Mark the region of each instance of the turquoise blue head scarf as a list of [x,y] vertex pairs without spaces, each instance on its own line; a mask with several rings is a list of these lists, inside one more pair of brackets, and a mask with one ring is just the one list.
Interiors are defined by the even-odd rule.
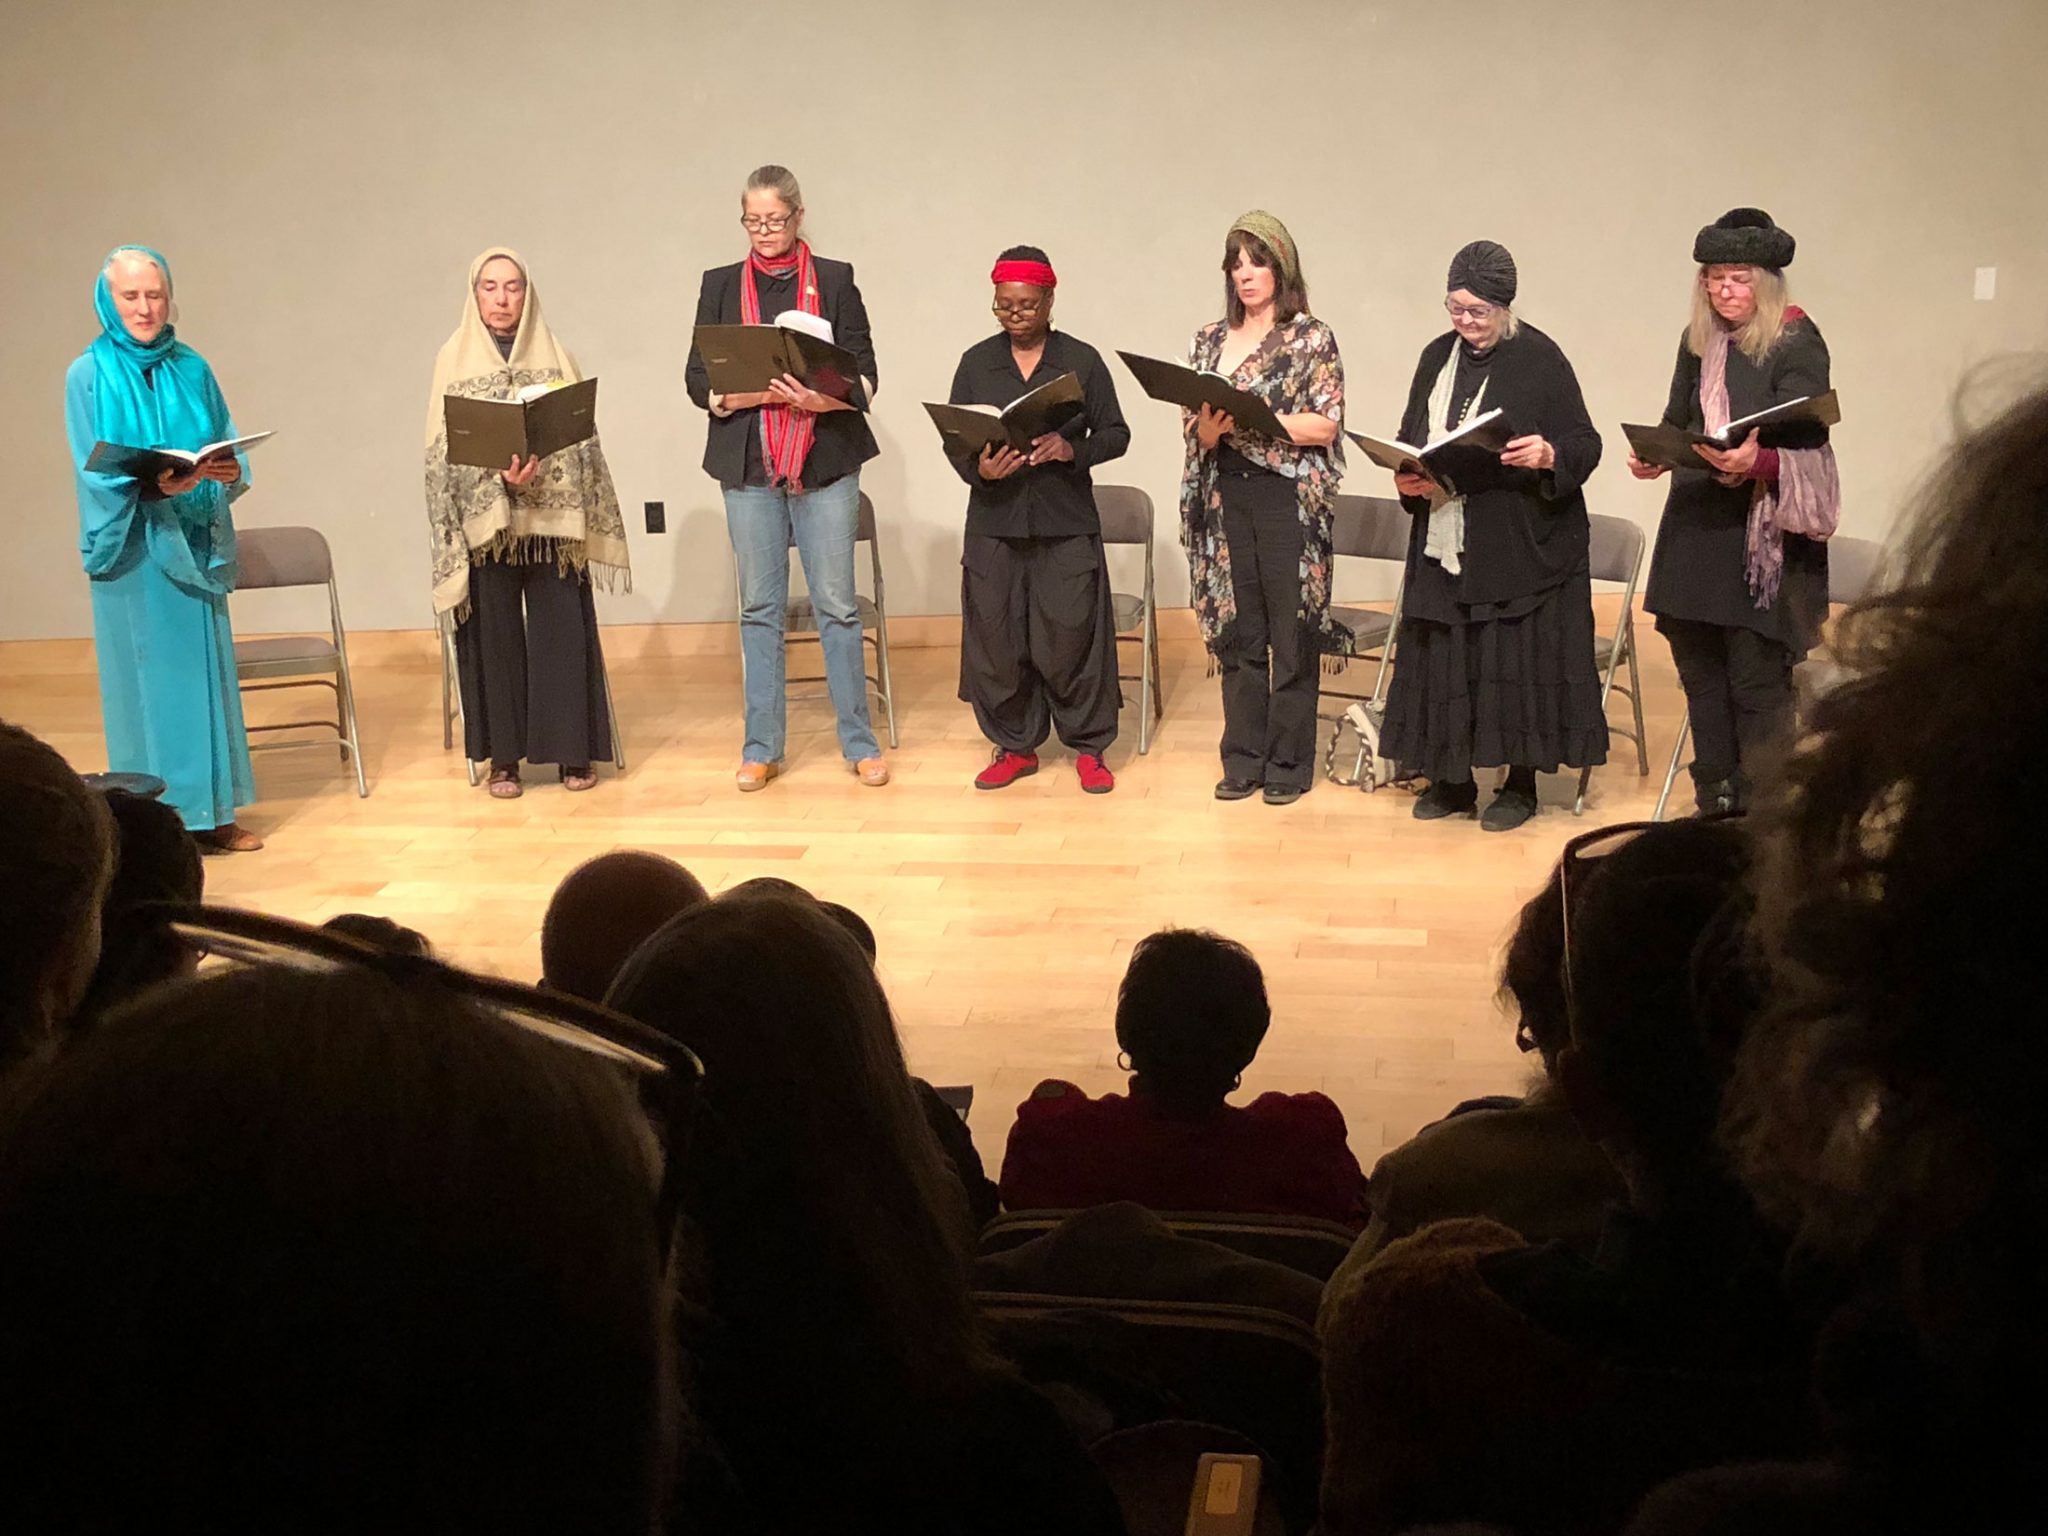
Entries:
[[[74,450],[84,427],[99,440],[127,446],[193,449],[238,435],[209,364],[166,324],[155,340],[142,344],[128,333],[113,299],[106,268],[121,254],[132,251],[157,265],[169,296],[173,285],[167,260],[145,245],[123,245],[110,252],[96,281],[94,306],[102,332],[86,350],[92,365],[90,422],[74,422]],[[129,478],[79,472],[83,553],[88,574],[109,575],[128,548],[138,512],[147,520],[147,555],[179,584],[218,594],[232,589],[235,557],[228,506],[247,484],[246,461],[241,480],[232,490],[208,479],[173,499],[144,499],[148,488]]]

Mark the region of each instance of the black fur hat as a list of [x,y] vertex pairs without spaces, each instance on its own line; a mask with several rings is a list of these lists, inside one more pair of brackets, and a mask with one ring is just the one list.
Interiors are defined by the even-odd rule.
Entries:
[[1778,270],[1792,263],[1797,245],[1793,235],[1777,226],[1766,211],[1754,208],[1734,208],[1697,233],[1692,257],[1698,264],[1745,264]]

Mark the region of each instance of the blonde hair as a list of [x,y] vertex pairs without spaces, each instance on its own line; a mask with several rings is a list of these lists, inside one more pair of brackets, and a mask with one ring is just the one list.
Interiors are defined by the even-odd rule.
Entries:
[[[1762,362],[1782,337],[1785,327],[1785,313],[1789,302],[1786,282],[1780,270],[1762,266],[1751,267],[1751,288],[1756,307],[1751,318],[1730,332],[1730,339],[1740,351],[1754,362]],[[1700,266],[1694,280],[1686,346],[1697,357],[1704,357],[1716,330],[1726,326],[1714,309],[1706,285],[1707,265]]]
[[748,176],[742,195],[742,204],[747,193],[762,190],[774,191],[791,211],[797,211],[803,207],[799,183],[791,171],[780,165],[769,164],[758,167]]

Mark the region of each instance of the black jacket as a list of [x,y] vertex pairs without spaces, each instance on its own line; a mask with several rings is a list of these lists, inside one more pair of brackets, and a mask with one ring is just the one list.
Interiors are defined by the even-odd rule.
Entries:
[[[1489,368],[1483,409],[1501,408],[1518,434],[1544,436],[1557,456],[1552,470],[1504,469],[1499,483],[1468,496],[1465,508],[1465,543],[1459,576],[1451,576],[1439,563],[1423,556],[1430,504],[1426,498],[1406,497],[1402,502],[1414,516],[1403,605],[1411,614],[1438,622],[1463,622],[1463,608],[1508,606],[1519,612],[1578,572],[1587,562],[1589,528],[1582,487],[1600,462],[1603,444],[1588,415],[1574,372],[1559,347],[1542,331],[1523,323],[1515,336],[1497,343]],[[1403,441],[1423,445],[1433,434],[1427,408],[1432,389],[1459,336],[1451,331],[1433,340],[1420,355],[1401,429]]]
[[[1704,463],[1697,469],[1674,470],[1653,553],[1644,607],[1660,617],[1751,629],[1802,654],[1815,643],[1827,610],[1827,552],[1825,543],[1794,535],[1784,536],[1784,564],[1780,590],[1771,609],[1757,610],[1746,580],[1746,538],[1753,482],[1724,487]],[[1761,366],[1731,345],[1726,372],[1731,418],[1737,419],[1800,397],[1822,394],[1831,386],[1828,347],[1810,318],[1802,316],[1791,321]],[[1701,363],[1681,337],[1664,423],[1697,431],[1705,430],[1700,395]],[[1763,429],[1759,445],[1768,448],[1815,448],[1828,442],[1828,428],[1809,424]]]
[[1100,522],[1092,497],[1091,468],[1126,453],[1131,433],[1121,412],[1113,380],[1099,353],[1092,346],[1056,329],[1048,334],[1039,366],[1028,381],[1019,374],[1008,335],[1000,332],[968,349],[961,359],[949,396],[949,403],[1002,406],[1069,371],[1075,373],[1084,391],[1085,410],[1063,429],[1075,448],[1073,461],[1026,468],[999,482],[984,481],[973,458],[948,455],[955,470],[970,487],[966,531],[970,536],[1051,537],[1099,534]]
[[[814,443],[802,474],[803,485],[810,491],[851,473],[879,451],[865,413],[868,402],[856,394],[856,410],[818,413]],[[867,313],[850,263],[813,256],[822,317],[832,325],[835,342],[858,358],[861,375],[877,388],[879,384]],[[760,436],[759,407],[710,418],[703,468],[726,489],[745,484],[749,441]],[[741,262],[705,271],[696,316],[696,324],[741,324]],[[709,375],[694,345],[686,367],[686,389],[693,403],[709,412]]]

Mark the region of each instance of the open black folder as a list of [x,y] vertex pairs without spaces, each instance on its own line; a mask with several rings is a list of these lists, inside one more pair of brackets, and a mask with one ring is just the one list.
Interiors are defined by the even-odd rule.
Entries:
[[1237,387],[1221,374],[1119,350],[1118,354],[1149,397],[1193,411],[1206,404],[1213,410],[1230,414],[1237,428],[1285,440],[1289,435],[1265,400]]
[[104,441],[96,443],[85,465],[86,472],[132,478],[152,484],[166,469],[183,474],[209,460],[238,453],[269,438],[274,433],[266,431],[209,444],[197,450],[131,447]]
[[720,395],[765,392],[771,381],[787,374],[820,393],[862,408],[864,391],[855,355],[834,343],[782,325],[756,325],[699,325],[694,329],[693,344],[705,363],[712,389]]
[[1801,397],[1731,422],[1720,434],[1706,434],[1675,426],[1623,424],[1623,431],[1637,460],[1669,469],[1711,469],[1693,449],[1699,445],[1720,451],[1741,445],[1751,430],[1784,425],[1813,424],[1832,427],[1842,419],[1835,390],[1817,396]]
[[1519,434],[1498,407],[1476,417],[1422,447],[1348,431],[1346,435],[1374,463],[1395,473],[1414,472],[1430,477],[1452,495],[1468,495],[1498,486],[1506,472],[1499,458],[1507,443]]
[[508,468],[514,457],[545,457],[593,436],[597,379],[592,377],[521,400],[489,400],[450,395],[443,398],[449,463],[502,470]]
[[987,446],[1002,444],[1027,453],[1037,438],[1060,430],[1086,410],[1083,389],[1076,373],[1067,372],[998,409],[992,406],[924,403],[949,455],[978,457]]

